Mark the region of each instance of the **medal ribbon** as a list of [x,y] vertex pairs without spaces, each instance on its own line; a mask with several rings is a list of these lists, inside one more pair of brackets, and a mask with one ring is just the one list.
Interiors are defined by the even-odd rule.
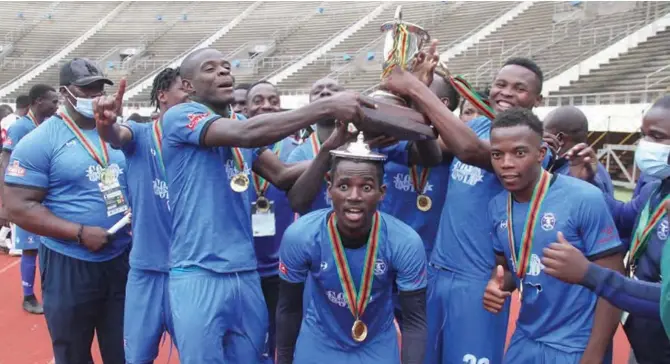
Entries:
[[315,158],[320,150],[321,148],[321,144],[316,134],[317,134],[315,130],[310,136],[310,143],[312,147],[313,157]]
[[36,127],[39,126],[39,125],[36,120],[37,120],[32,110],[30,109],[29,109],[27,114],[26,115],[33,123]]
[[670,195],[666,195],[651,214],[650,211],[651,197],[647,202],[641,214],[633,237],[633,241],[629,249],[628,260],[628,267],[631,267],[633,264],[645,250],[649,239],[649,235],[651,231],[662,218],[667,214],[663,204],[670,199]]
[[425,167],[421,169],[420,177],[419,175],[417,166],[414,165],[410,167],[410,175],[411,181],[415,190],[419,195],[423,195],[425,188],[427,184],[428,178],[430,172],[430,168]]
[[152,127],[152,135],[157,155],[159,169],[161,173],[163,180],[167,181],[162,152],[162,142],[163,130],[162,125],[160,117],[159,119],[155,120]]
[[[232,151],[233,159],[236,167],[240,174],[245,174],[245,165],[242,153],[238,147],[231,147]],[[229,115],[230,113],[230,119],[234,120],[238,120],[237,114],[230,108]],[[207,106],[208,105],[201,104],[208,110],[210,114],[219,115],[215,111]]]
[[70,117],[67,113],[67,109],[63,109],[59,113],[59,115],[64,121],[66,125],[79,141],[84,148],[91,156],[103,169],[108,167],[109,160],[109,156],[107,148],[105,143],[103,139],[99,136],[102,151],[100,152],[91,144],[78,126]]
[[399,22],[394,29],[394,41],[391,52],[387,57],[384,63],[381,78],[382,79],[386,78],[390,73],[394,67],[399,66],[403,68],[407,65],[407,51],[409,48],[409,40],[410,40],[408,32],[407,25]]
[[[262,177],[257,174],[252,172],[252,178],[254,186],[257,196],[264,196],[266,192],[269,187],[269,182]],[[279,158],[281,151],[281,145],[282,141],[278,141],[280,142],[275,143],[272,149],[273,153]]]
[[381,229],[381,223],[378,211],[373,215],[372,226],[367,244],[365,263],[358,292],[356,291],[342,243],[341,238],[337,229],[335,216],[333,213],[328,220],[328,232],[340,281],[348,303],[348,306],[355,319],[359,319],[363,314],[369,301],[371,293],[373,273],[375,264],[378,247],[378,242]]
[[543,169],[540,179],[534,188],[530,203],[530,208],[525,223],[519,252],[517,253],[515,247],[515,240],[514,236],[512,206],[513,202],[512,194],[509,192],[507,203],[508,227],[507,225],[508,235],[508,240],[516,274],[520,279],[524,278],[530,262],[534,236],[534,232],[542,204],[548,192],[551,178],[551,174]]

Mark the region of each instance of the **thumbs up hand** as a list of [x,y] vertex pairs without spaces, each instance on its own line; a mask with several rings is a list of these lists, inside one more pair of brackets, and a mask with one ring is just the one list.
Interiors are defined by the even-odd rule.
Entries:
[[484,293],[483,300],[484,308],[488,311],[495,314],[499,313],[502,309],[507,298],[511,296],[511,292],[506,291],[503,289],[504,285],[504,270],[502,266],[498,265],[494,276],[489,280]]
[[578,284],[582,281],[588,270],[589,262],[582,252],[567,241],[560,231],[557,236],[557,242],[551,244],[543,250],[542,264],[545,266],[544,272],[558,279],[568,283]]

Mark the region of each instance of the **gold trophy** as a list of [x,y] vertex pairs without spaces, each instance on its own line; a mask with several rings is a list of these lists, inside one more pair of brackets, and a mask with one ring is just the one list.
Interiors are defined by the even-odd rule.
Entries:
[[[434,131],[422,114],[408,107],[408,103],[405,99],[382,88],[369,95],[377,106],[377,109],[363,108],[367,118],[365,125],[361,125],[362,130],[366,132],[366,137],[372,137],[383,134],[402,140],[424,140],[436,138]],[[430,39],[429,34],[420,26],[402,21],[402,6],[397,6],[394,21],[383,23],[380,29],[382,33],[386,33],[384,44],[384,56],[383,67],[381,76],[382,80],[388,76],[394,67],[400,67],[405,70],[409,70],[414,59],[421,49]]]

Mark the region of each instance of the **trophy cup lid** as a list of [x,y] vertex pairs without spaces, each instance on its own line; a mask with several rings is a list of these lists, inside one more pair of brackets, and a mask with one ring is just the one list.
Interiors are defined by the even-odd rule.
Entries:
[[344,147],[330,152],[334,157],[338,157],[343,158],[357,160],[365,160],[382,162],[386,160],[386,155],[374,152],[371,151],[368,145],[364,140],[364,136],[363,132],[359,132],[356,142],[351,142]]
[[389,22],[383,23],[380,28],[381,33],[394,30],[398,24],[402,24],[406,27],[408,32],[414,34],[418,38],[420,47],[424,44],[430,41],[430,35],[425,29],[418,25],[412,23],[406,22],[402,20],[402,6],[399,5],[396,9],[394,20]]

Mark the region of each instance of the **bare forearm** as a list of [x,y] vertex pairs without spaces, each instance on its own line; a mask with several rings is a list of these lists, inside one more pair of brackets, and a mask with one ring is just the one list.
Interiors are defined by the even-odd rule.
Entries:
[[324,178],[328,171],[330,166],[330,149],[321,147],[321,149],[309,167],[296,181],[288,192],[288,197],[293,210],[301,214],[305,213],[309,208],[321,189]]
[[4,197],[4,180],[5,174],[11,155],[9,152],[3,151],[0,155],[0,197]]
[[452,153],[464,163],[491,170],[490,155],[490,149],[487,143],[479,139],[477,135],[464,123],[457,117],[424,85],[418,81],[413,83],[409,91],[409,96],[416,105],[424,112],[438,132],[440,137]]
[[36,202],[26,202],[17,207],[11,206],[7,208],[10,221],[24,229],[37,235],[44,236],[64,240],[76,240],[80,225],[76,223],[57,217],[48,209],[41,204]]
[[[607,349],[618,326],[621,315],[621,310],[617,308],[603,298],[598,298],[595,310],[593,325],[590,338],[583,356],[583,363],[596,362],[600,363]],[[621,254],[616,254],[595,261],[594,263],[600,266],[614,270],[623,273],[624,269],[623,264],[623,258]]]
[[409,165],[418,165],[426,167],[432,167],[436,166],[442,162],[442,151],[437,140],[429,140],[425,141],[417,141],[412,143],[409,156]]
[[119,148],[123,147],[126,143],[130,141],[132,137],[132,133],[125,127],[120,126],[117,124],[113,124],[108,126],[97,125],[97,129],[101,138],[112,145],[115,148]]
[[299,130],[315,123],[330,114],[329,104],[324,100],[311,103],[304,107],[290,111],[262,114],[243,121],[233,121],[225,119],[215,121],[208,129],[204,139],[205,145],[209,147],[228,146],[233,146],[247,148],[261,147],[273,144],[291,135]]
[[310,161],[306,161],[286,166],[280,174],[276,186],[280,189],[286,191],[291,189],[294,184],[306,171],[311,163]]

